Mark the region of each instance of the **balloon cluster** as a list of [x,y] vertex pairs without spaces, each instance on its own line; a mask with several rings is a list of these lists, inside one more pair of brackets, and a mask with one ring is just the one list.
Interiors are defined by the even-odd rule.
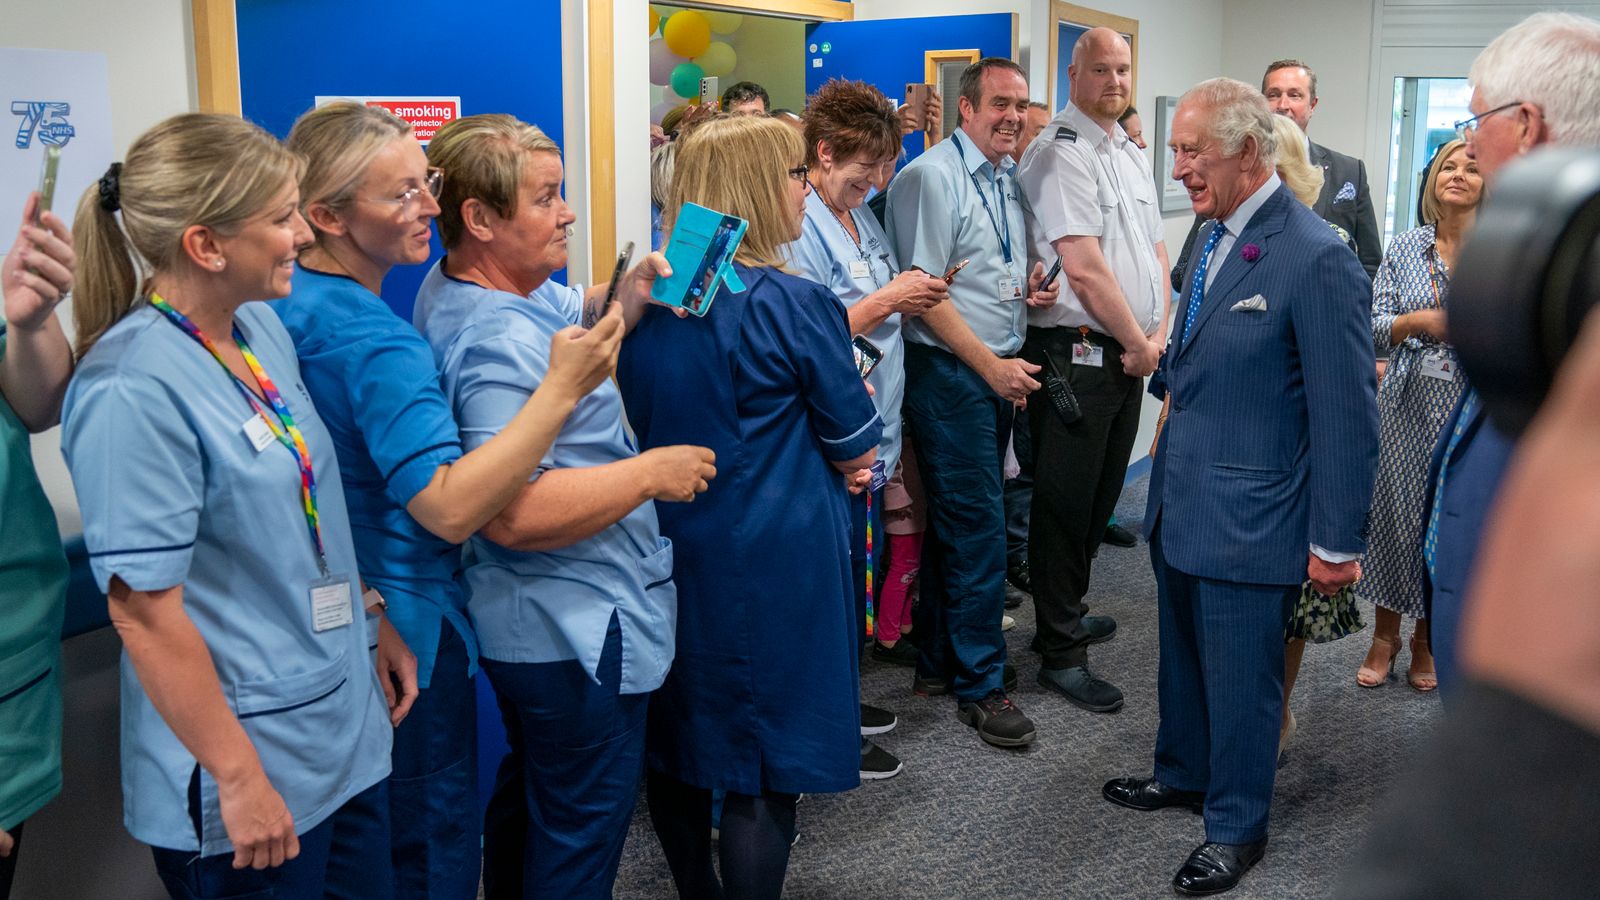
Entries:
[[680,10],[664,13],[651,6],[649,10],[651,40],[649,48],[649,74],[651,83],[663,87],[663,99],[652,111],[652,120],[658,123],[668,111],[683,104],[699,102],[700,80],[704,77],[721,77],[730,74],[737,64],[737,54],[728,39],[743,23],[742,14],[693,10]]

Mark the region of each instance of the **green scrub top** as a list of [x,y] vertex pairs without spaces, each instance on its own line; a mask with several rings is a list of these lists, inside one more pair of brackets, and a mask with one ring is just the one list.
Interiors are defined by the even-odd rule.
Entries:
[[[0,542],[0,829],[9,829],[28,818],[59,793],[62,711],[58,671],[68,569],[52,510],[32,464],[28,431],[0,394],[0,526],[5,536]],[[0,329],[0,360],[5,356],[5,333]]]

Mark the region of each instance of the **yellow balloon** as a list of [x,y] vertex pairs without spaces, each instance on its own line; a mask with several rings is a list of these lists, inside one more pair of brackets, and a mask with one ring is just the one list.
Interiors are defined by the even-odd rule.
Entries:
[[712,31],[718,34],[731,34],[741,26],[743,18],[743,14],[720,12],[706,12],[702,14],[707,18]]
[[711,43],[711,32],[709,24],[702,13],[692,10],[684,10],[671,15],[663,31],[663,36],[669,49],[678,56],[692,58],[703,54]]
[[649,34],[654,35],[660,24],[661,14],[653,7],[649,7],[649,19],[650,25]]
[[720,77],[729,75],[734,69],[737,64],[737,56],[730,44],[722,41],[712,41],[704,53],[692,61],[701,66],[706,76]]

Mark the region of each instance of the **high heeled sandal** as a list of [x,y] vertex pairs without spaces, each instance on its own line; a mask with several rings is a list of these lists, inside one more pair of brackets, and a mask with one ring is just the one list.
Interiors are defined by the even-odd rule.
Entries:
[[[1396,659],[1401,648],[1401,642],[1398,636],[1390,638],[1375,635],[1371,646],[1363,663],[1356,674],[1356,681],[1359,686],[1366,688],[1376,688],[1386,684],[1393,675]],[[1379,652],[1380,643],[1390,648],[1386,665],[1381,668],[1375,665],[1375,654]]]
[[1417,669],[1418,641],[1414,638],[1410,641],[1411,662],[1406,675],[1407,682],[1411,688],[1421,693],[1433,692],[1438,686],[1436,669],[1434,669],[1430,642],[1423,642],[1422,647],[1427,656],[1428,669],[1424,671]]

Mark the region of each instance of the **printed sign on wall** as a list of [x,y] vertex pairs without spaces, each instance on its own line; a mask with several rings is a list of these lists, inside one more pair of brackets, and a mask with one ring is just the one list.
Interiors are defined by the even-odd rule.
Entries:
[[416,139],[425,147],[440,127],[445,123],[460,117],[460,97],[386,96],[317,96],[314,101],[318,107],[338,100],[349,100],[384,109],[412,125]]
[[77,201],[85,188],[99,179],[113,157],[107,58],[104,54],[0,47],[0,113],[4,127],[0,129],[0,231],[9,243],[28,193],[37,189],[45,147],[62,148],[53,209],[70,226]]

